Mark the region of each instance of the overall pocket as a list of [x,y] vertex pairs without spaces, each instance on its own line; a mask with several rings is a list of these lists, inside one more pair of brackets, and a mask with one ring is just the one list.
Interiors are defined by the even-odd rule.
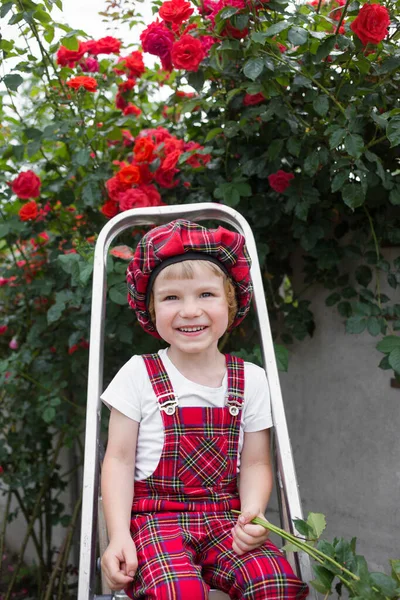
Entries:
[[228,443],[226,438],[220,437],[210,437],[206,438],[194,435],[185,435],[180,438],[179,447],[179,458],[178,477],[184,483],[185,487],[203,487],[210,488],[222,483],[227,474],[227,457]]

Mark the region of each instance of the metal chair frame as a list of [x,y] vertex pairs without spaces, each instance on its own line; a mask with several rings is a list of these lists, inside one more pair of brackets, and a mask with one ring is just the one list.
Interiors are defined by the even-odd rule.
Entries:
[[[99,445],[101,410],[100,394],[103,390],[104,328],[106,313],[107,276],[106,264],[109,247],[115,237],[127,229],[148,225],[159,225],[178,218],[186,218],[193,221],[214,220],[223,222],[243,234],[252,262],[251,274],[254,287],[254,300],[259,329],[263,361],[269,384],[274,425],[277,490],[279,500],[282,526],[293,533],[293,518],[302,518],[302,510],[275,357],[263,285],[255,241],[251,228],[243,216],[230,207],[214,203],[195,204],[142,208],[125,211],[109,221],[100,232],[96,246],[94,260],[87,403],[81,537],[78,591],[78,600],[110,600],[124,597],[119,594],[106,593],[104,581],[102,595],[95,595],[95,584],[99,486]],[[310,581],[312,574],[309,557],[304,553],[294,553],[287,556],[297,575],[306,581]],[[316,598],[312,589],[309,597]]]

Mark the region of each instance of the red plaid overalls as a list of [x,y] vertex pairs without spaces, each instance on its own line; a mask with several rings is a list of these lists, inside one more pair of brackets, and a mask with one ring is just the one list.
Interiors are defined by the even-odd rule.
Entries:
[[233,552],[231,530],[238,518],[229,511],[240,507],[237,485],[237,458],[242,404],[244,397],[244,361],[230,355],[226,356],[228,383],[227,405],[223,408],[195,407],[180,408],[163,363],[157,354],[143,356],[153,389],[160,405],[165,437],[163,451],[155,472],[144,481],[135,482],[134,499],[132,508],[131,533],[136,546],[139,566],[133,583],[125,592],[132,598],[145,600],[206,600],[210,587],[226,591],[232,599],[263,600],[300,600],[307,596],[308,586],[297,578],[281,552],[269,541],[259,548],[240,556]]

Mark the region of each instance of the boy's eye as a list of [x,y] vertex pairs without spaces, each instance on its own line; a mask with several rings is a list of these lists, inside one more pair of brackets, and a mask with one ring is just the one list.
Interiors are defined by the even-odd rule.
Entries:
[[164,300],[176,300],[177,298],[177,296],[175,295],[169,295],[165,297]]
[[203,292],[201,295],[201,297],[211,297],[214,295],[210,292]]

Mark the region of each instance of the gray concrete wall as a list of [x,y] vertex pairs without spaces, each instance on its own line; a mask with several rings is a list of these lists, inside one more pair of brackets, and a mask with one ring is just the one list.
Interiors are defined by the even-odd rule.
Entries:
[[[340,535],[347,538],[358,537],[358,553],[364,554],[372,570],[389,570],[388,558],[400,558],[400,389],[391,388],[390,382],[393,372],[379,369],[378,365],[383,355],[374,348],[380,337],[373,338],[367,332],[357,335],[345,334],[344,320],[335,309],[324,306],[328,291],[313,289],[308,292],[317,325],[313,338],[295,343],[290,353],[289,372],[281,375],[281,384],[304,512],[323,512],[327,518],[326,540]],[[395,291],[382,289],[392,297]]]

